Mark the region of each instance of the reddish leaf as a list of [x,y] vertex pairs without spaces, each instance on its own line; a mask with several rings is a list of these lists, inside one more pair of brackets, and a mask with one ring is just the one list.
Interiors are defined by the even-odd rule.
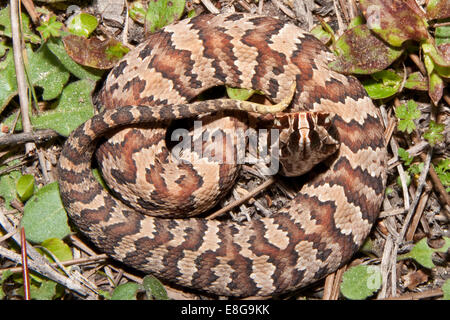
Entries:
[[404,85],[405,87],[406,88],[415,90],[428,91],[429,86],[428,82],[428,78],[424,77],[421,72],[415,72],[411,74],[410,74],[407,79]]
[[446,61],[450,61],[450,43],[445,43],[443,44],[442,44],[437,47],[439,51]]
[[63,38],[64,46],[66,51],[73,60],[82,65],[99,69],[108,69],[114,66],[127,51],[128,53],[128,48],[124,47],[120,42],[114,39],[108,39],[104,41],[97,38],[93,38],[87,39],[83,37],[74,35],[68,35]]
[[428,38],[427,24],[424,15],[418,7],[414,0],[360,0],[360,7],[366,19],[368,27],[379,35],[383,39],[393,46],[400,46],[405,40],[413,40],[420,41]]
[[427,5],[427,18],[430,19],[445,19],[450,17],[450,1],[446,0],[430,0]]
[[429,75],[429,93],[428,93],[434,104],[435,105],[437,105],[441,98],[442,98],[444,86],[444,83],[442,79],[437,73],[433,72]]
[[400,48],[391,47],[377,37],[368,29],[366,25],[359,25],[347,31],[338,39],[335,45],[335,50],[338,56],[337,60],[329,65],[335,70],[343,73],[370,74],[384,69],[387,67],[402,54],[403,50]]

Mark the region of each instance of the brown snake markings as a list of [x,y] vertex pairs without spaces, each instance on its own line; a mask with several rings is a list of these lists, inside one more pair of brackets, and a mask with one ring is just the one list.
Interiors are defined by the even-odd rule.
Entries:
[[[349,259],[366,238],[379,212],[386,182],[385,167],[386,152],[382,126],[375,108],[356,78],[335,73],[326,66],[334,57],[320,42],[294,25],[284,23],[276,19],[239,14],[213,16],[204,15],[166,27],[127,55],[110,74],[102,94],[102,103],[107,110],[88,121],[71,135],[62,152],[59,165],[60,190],[65,207],[78,228],[106,253],[130,266],[182,285],[222,295],[246,296],[253,295],[265,296],[293,290],[314,282],[334,271]],[[291,110],[323,111],[335,114],[333,121],[339,133],[340,149],[327,163],[329,169],[312,175],[290,203],[272,216],[243,223],[193,218],[185,219],[166,219],[143,215],[107,194],[93,177],[90,170],[91,158],[96,149],[95,140],[107,133],[111,144],[103,144],[97,153],[99,161],[104,159],[103,168],[121,161],[133,180],[138,176],[131,170],[139,170],[139,149],[149,150],[159,143],[165,131],[159,128],[148,134],[143,123],[155,128],[159,119],[181,112],[185,116],[207,111],[208,108],[169,105],[188,102],[204,90],[222,84],[260,90],[277,103],[286,95],[293,78],[296,82],[296,91]],[[187,171],[173,180],[193,187],[188,195],[178,194],[192,207],[200,195],[192,195],[196,188],[213,181],[234,180],[234,173],[228,178],[223,177],[224,168],[217,169],[215,178],[204,175],[194,168],[183,168]],[[176,185],[163,177],[170,172],[160,164],[168,156],[159,154],[160,160],[152,165],[159,175],[152,174],[152,170],[143,171],[153,187],[167,188],[163,193],[153,192],[154,201],[146,204],[159,208],[165,205],[157,198]],[[120,128],[128,124],[139,124],[139,129],[120,130],[116,135],[109,134],[111,128]],[[111,175],[126,178],[116,166]],[[113,108],[131,105],[150,105],[155,107],[131,107]],[[215,192],[225,192],[217,186]],[[133,201],[132,195],[126,201]],[[165,108],[156,107],[168,104]]]

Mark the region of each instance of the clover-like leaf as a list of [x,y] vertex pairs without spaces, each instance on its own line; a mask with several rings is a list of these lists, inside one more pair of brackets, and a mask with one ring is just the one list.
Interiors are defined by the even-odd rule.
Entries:
[[401,131],[405,131],[410,134],[416,127],[416,126],[413,120],[420,118],[421,112],[417,108],[417,104],[413,100],[409,100],[406,105],[403,104],[395,109],[395,114],[399,120],[398,125],[398,129]]
[[59,37],[61,33],[61,29],[63,25],[62,23],[56,20],[56,16],[51,16],[48,20],[42,23],[37,29],[41,34],[41,35],[45,41],[46,40],[51,37]]
[[445,129],[445,125],[441,123],[440,125],[432,120],[431,119],[428,130],[424,133],[424,138],[433,146],[437,143],[441,141],[443,141],[444,137],[442,133]]

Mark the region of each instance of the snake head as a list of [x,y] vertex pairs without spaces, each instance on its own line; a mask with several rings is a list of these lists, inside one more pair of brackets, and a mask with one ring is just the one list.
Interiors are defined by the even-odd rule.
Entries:
[[309,171],[312,167],[321,162],[337,151],[339,147],[339,142],[337,130],[332,121],[333,117],[330,113],[318,112],[295,112],[293,113],[284,113],[276,114],[274,118],[274,128],[279,129],[279,150],[280,174],[288,177],[301,175]]

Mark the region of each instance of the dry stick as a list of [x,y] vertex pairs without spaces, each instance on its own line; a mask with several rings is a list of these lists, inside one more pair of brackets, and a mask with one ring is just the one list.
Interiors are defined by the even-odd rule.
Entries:
[[295,13],[282,3],[281,1],[277,0],[272,0],[272,2],[275,6],[289,17],[293,19],[296,19]]
[[[407,186],[406,181],[406,176],[405,172],[401,163],[397,164],[397,169],[400,177],[403,194],[404,200],[404,207],[407,211],[409,208],[409,195]],[[396,159],[397,157],[398,159],[398,145],[395,139],[391,139],[389,144],[390,144],[393,153]],[[388,125],[388,118],[386,110],[383,106],[380,106],[380,109],[382,117],[385,127],[389,126]]]
[[344,34],[343,33],[345,29],[345,25],[339,12],[336,0],[333,0],[333,4],[337,19],[338,25],[338,35]]
[[427,291],[423,292],[411,293],[406,294],[396,297],[391,297],[383,299],[384,300],[413,300],[429,298],[438,297],[443,296],[443,292],[442,289],[435,289]]
[[[23,132],[31,132],[32,130],[29,114],[28,102],[27,87],[22,52],[22,44],[20,36],[19,18],[18,9],[18,0],[10,0],[11,32],[12,33],[13,51],[19,98],[20,102],[20,106],[22,117]],[[30,153],[35,147],[35,144],[31,142],[27,142],[25,146],[26,153]]]
[[[99,263],[101,261],[107,260],[109,257],[105,254],[100,254],[100,255],[83,258],[68,260],[60,262],[61,265],[67,267],[67,266],[78,265],[83,265],[95,263]],[[15,273],[13,272],[19,272],[21,269],[21,267],[12,267],[14,268],[10,268],[0,269],[0,275],[5,272],[8,271]],[[55,263],[52,263],[51,266],[57,268],[59,264]]]
[[427,72],[424,64],[416,54],[411,54],[413,53],[409,54],[410,59],[414,62],[419,69],[422,74],[422,75],[426,76],[427,74]]
[[37,12],[32,0],[22,0],[22,2],[24,6],[29,14],[34,24],[38,24],[39,20],[39,15]]
[[60,135],[56,131],[49,129],[45,129],[43,130],[39,130],[32,132],[26,132],[14,134],[10,134],[0,137],[0,147],[10,146],[29,142],[33,142],[37,143],[47,141]]
[[220,12],[214,5],[210,0],[201,0],[201,1],[205,7],[206,7],[208,11],[214,14],[219,14]]
[[275,177],[271,177],[259,186],[241,198],[235,201],[215,212],[207,217],[207,219],[213,219],[234,208],[235,207],[240,205],[248,200],[257,194],[271,185],[275,182]]
[[324,291],[322,298],[322,300],[331,300],[331,299],[333,295],[333,291],[336,274],[337,273],[331,273],[325,278]]
[[420,175],[418,180],[418,184],[415,195],[404,221],[401,231],[397,240],[397,244],[400,244],[403,240],[411,219],[414,213],[421,196],[426,180],[430,168],[432,153],[434,149],[430,148],[427,153],[426,159],[425,159],[423,171]]
[[409,228],[406,234],[405,239],[407,241],[412,241],[418,225],[421,219],[423,212],[424,209],[429,197],[429,192],[425,192],[425,193],[421,195],[417,208],[416,213],[415,213]]
[[[51,267],[47,260],[28,243],[27,244],[27,252],[28,256],[33,260],[28,261],[30,269],[35,271],[44,276],[59,283],[68,288],[84,296],[87,295],[87,291],[77,283],[61,274]],[[15,229],[10,223],[4,214],[3,210],[4,209],[0,208],[0,224],[3,229],[8,233],[14,232]],[[16,254],[5,249],[0,251],[0,256],[4,255],[6,257],[20,264],[20,255],[15,256]],[[20,244],[20,238],[17,233],[12,236],[14,241],[18,244]],[[12,255],[6,255],[9,251]]]

